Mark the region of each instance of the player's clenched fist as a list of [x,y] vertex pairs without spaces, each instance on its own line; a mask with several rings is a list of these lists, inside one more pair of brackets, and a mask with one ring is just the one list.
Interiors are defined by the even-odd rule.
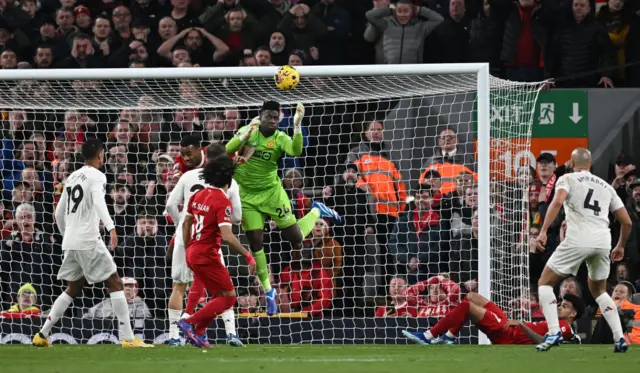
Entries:
[[301,125],[305,110],[303,104],[299,103],[297,105],[296,111],[294,115],[294,132],[297,133],[301,133]]

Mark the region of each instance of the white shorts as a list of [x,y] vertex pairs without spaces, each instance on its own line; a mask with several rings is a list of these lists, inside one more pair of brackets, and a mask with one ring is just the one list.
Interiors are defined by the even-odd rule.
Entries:
[[181,237],[176,236],[172,255],[171,276],[174,283],[188,284],[193,281],[193,273],[189,268],[186,262],[186,254],[184,245],[183,241]]
[[63,261],[57,276],[57,280],[72,281],[76,281],[84,277],[89,284],[93,284],[105,281],[112,275],[117,272],[117,268],[111,254],[107,249],[103,241],[100,239],[95,248],[90,250],[66,250],[64,253]]
[[610,271],[610,249],[574,247],[567,247],[560,244],[547,262],[547,266],[553,270],[556,274],[567,276],[572,275],[576,275],[582,263],[586,263],[588,271],[589,278],[595,281],[605,280],[609,277]]

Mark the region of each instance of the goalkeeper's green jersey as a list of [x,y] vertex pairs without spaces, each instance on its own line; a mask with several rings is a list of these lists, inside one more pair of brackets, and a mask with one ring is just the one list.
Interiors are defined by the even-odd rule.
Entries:
[[[284,152],[291,156],[298,156],[302,154],[303,148],[303,138],[302,134],[298,134],[294,135],[293,139],[280,130],[276,130],[272,136],[268,137],[264,137],[260,131],[256,131],[247,142],[243,144],[236,136],[226,145],[227,154],[233,154],[242,146],[248,146],[255,149],[253,155],[243,164],[238,166],[234,175],[234,178],[242,191],[258,192],[270,189],[281,184],[281,180],[278,176],[278,163]],[[243,131],[249,130],[249,126],[245,126],[237,132],[242,135]]]

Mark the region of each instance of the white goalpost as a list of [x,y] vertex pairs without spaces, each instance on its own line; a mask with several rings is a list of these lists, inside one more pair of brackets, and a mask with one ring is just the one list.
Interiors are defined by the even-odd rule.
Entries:
[[[515,83],[490,76],[488,63],[436,65],[300,66],[301,82],[294,91],[278,91],[272,79],[277,67],[27,70],[0,71],[0,108],[2,112],[2,191],[4,211],[0,275],[0,343],[23,342],[35,332],[64,285],[55,279],[63,255],[53,214],[64,180],[81,161],[77,153],[84,139],[95,136],[105,143],[105,171],[109,184],[106,191],[108,205],[118,228],[120,247],[113,253],[121,275],[134,284],[128,296],[136,333],[151,342],[162,343],[167,339],[167,301],[171,291],[170,264],[164,258],[175,227],[164,215],[166,197],[176,183],[170,169],[180,150],[180,139],[188,134],[199,136],[204,144],[227,141],[256,115],[264,99],[277,100],[283,107],[280,130],[292,135],[291,119],[298,101],[306,106],[303,155],[282,158],[279,173],[297,215],[308,212],[311,201],[321,201],[344,215],[342,227],[318,223],[304,244],[313,267],[296,270],[289,247],[272,222],[265,220],[265,247],[273,282],[281,294],[279,317],[265,317],[263,293],[254,278],[249,278],[243,261],[225,251],[225,259],[239,294],[236,310],[239,337],[249,343],[406,343],[400,330],[426,328],[471,290],[499,304],[510,317],[530,320],[530,311],[519,301],[530,296],[527,241],[529,157],[517,157],[518,152],[529,150],[536,102],[542,83]],[[111,315],[99,307],[106,296],[100,285],[89,287],[54,332],[65,342],[113,341],[117,331]],[[489,343],[481,333],[466,327],[460,338],[462,343]],[[21,317],[7,313],[17,303]],[[246,245],[241,227],[234,227]]]

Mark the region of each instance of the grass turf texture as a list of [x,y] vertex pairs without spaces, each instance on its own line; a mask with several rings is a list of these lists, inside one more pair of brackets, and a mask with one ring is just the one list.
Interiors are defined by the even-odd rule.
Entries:
[[627,372],[640,373],[640,348],[632,348],[625,354],[613,354],[611,345],[562,346],[546,353],[537,353],[532,346],[383,346],[379,345],[335,346],[309,345],[283,346],[268,345],[262,346],[254,345],[241,349],[221,345],[206,351],[194,347],[173,348],[158,346],[154,349],[123,349],[119,346],[109,345],[79,346],[56,345],[52,348],[39,349],[23,345],[0,345],[0,372],[5,373],[114,373],[143,373],[218,372],[230,373],[237,372],[283,373],[288,372],[313,373],[437,372],[537,373],[570,371],[578,373]]

